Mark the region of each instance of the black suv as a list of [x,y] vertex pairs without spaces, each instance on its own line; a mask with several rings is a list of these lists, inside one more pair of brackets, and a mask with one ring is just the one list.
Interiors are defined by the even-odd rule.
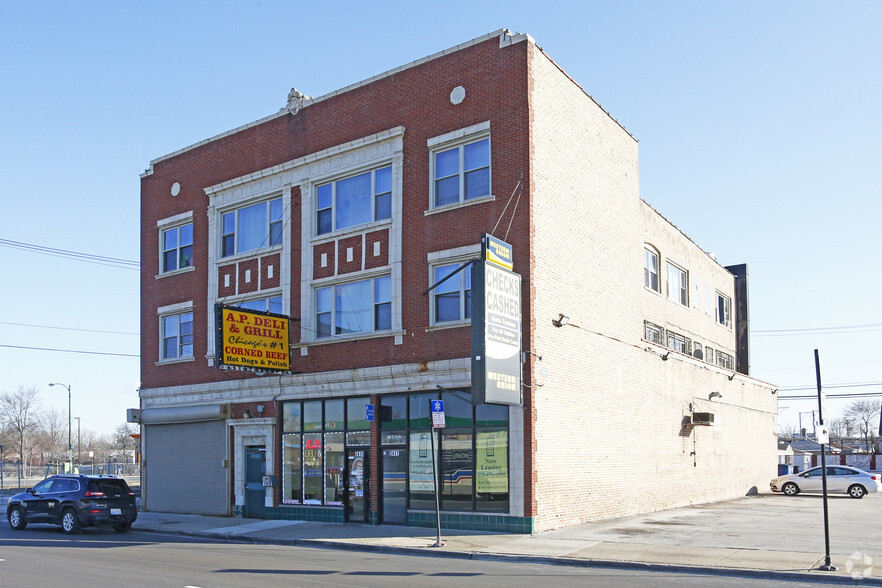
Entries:
[[135,494],[123,479],[107,475],[90,476],[78,475],[52,475],[33,487],[10,498],[7,509],[7,517],[12,530],[22,530],[30,523],[47,523],[61,525],[63,532],[70,534],[79,533],[84,526],[111,526],[119,533],[127,532],[137,517]]

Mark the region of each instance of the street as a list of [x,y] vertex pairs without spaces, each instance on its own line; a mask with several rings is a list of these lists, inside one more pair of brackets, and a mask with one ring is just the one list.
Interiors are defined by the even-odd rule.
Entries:
[[90,529],[75,538],[63,535],[57,527],[34,525],[16,533],[4,522],[0,527],[0,577],[6,586],[52,586],[62,580],[68,588],[89,588],[124,585],[151,587],[282,587],[375,586],[379,587],[446,586],[479,586],[534,587],[541,582],[543,587],[583,585],[588,582],[595,586],[756,586],[795,585],[789,582],[698,574],[671,573],[630,569],[574,567],[437,557],[423,557],[338,550],[220,542],[134,531],[121,536],[109,530]]

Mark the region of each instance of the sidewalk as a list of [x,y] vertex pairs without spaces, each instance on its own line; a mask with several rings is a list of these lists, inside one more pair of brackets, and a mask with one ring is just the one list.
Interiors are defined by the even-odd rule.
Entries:
[[[780,516],[796,517],[812,515],[818,502],[807,496],[802,501],[768,495],[583,525],[532,535],[515,535],[442,529],[443,547],[436,547],[436,530],[424,528],[248,519],[142,512],[132,529],[237,541],[477,559],[505,559],[563,565],[625,567],[711,574],[882,586],[882,532],[871,529],[865,534],[845,540],[831,536],[831,560],[837,571],[817,570],[824,562],[824,539],[804,528],[797,540],[787,540]],[[830,511],[859,508],[876,514],[866,523],[882,530],[882,494],[857,501],[835,503]],[[858,544],[876,552],[869,554],[853,548]]]

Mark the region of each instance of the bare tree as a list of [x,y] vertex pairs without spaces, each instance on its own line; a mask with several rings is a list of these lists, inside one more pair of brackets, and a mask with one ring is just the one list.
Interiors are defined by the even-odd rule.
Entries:
[[835,441],[840,445],[850,438],[852,433],[852,427],[848,420],[844,418],[834,418],[830,420],[829,425],[830,437],[831,441]]
[[39,420],[41,409],[38,398],[38,392],[36,387],[26,388],[21,385],[15,393],[5,392],[0,396],[0,420],[5,428],[13,436],[15,449],[22,463],[28,463],[30,455],[29,448]]
[[801,437],[798,425],[794,424],[781,424],[779,427],[778,437],[779,441],[788,442],[793,442]]
[[121,451],[124,455],[126,451],[137,449],[137,440],[131,436],[137,434],[139,430],[134,424],[126,423],[121,423],[115,430],[113,434],[113,449]]
[[51,460],[67,460],[67,432],[68,422],[66,414],[55,408],[49,408],[41,411],[38,420],[38,424],[35,434],[35,450],[41,451]]
[[852,423],[859,434],[863,436],[866,448],[868,452],[872,452],[875,444],[876,423],[878,422],[880,411],[880,406],[876,401],[867,399],[859,399],[851,402],[844,410],[844,416]]

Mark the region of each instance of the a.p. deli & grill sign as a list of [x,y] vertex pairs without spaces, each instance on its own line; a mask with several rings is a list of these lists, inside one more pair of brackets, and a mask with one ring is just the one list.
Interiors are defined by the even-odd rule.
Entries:
[[218,347],[219,368],[234,368],[268,372],[290,372],[289,336],[289,317],[272,313],[244,310],[236,307],[217,305]]

